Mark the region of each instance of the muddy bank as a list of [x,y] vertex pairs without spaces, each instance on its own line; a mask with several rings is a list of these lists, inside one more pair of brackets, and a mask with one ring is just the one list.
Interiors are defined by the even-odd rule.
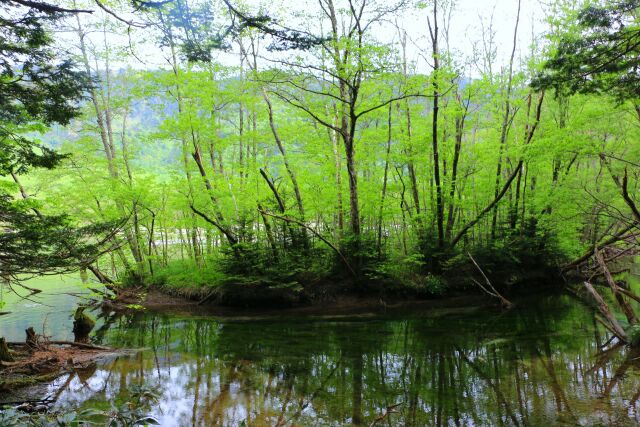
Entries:
[[[142,308],[146,311],[171,314],[185,314],[199,316],[218,317],[228,320],[244,320],[271,319],[300,316],[312,320],[328,320],[346,318],[364,318],[400,315],[411,311],[428,312],[490,310],[502,310],[500,302],[494,298],[474,289],[466,293],[428,298],[421,298],[409,295],[395,294],[389,295],[354,293],[335,294],[328,298],[307,301],[294,305],[285,306],[276,304],[240,305],[222,305],[219,300],[186,298],[173,293],[169,294],[161,289],[140,290],[136,294],[135,299],[128,299],[116,305],[109,303],[106,309],[125,312]],[[527,292],[510,293],[509,296],[517,307],[520,300],[529,298],[533,294],[543,293],[544,295],[562,293],[563,287],[556,284],[542,283]]]

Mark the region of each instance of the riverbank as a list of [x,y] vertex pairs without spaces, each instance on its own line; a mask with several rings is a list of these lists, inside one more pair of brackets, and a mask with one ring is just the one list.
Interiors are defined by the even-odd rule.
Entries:
[[[184,295],[174,289],[158,288],[145,288],[127,289],[121,298],[105,301],[103,309],[121,312],[132,312],[140,310],[163,314],[179,315],[183,314],[208,316],[229,320],[247,320],[274,319],[292,316],[299,316],[314,320],[336,320],[344,318],[371,318],[386,315],[392,316],[408,311],[438,311],[449,310],[472,311],[476,309],[494,309],[498,311],[503,308],[499,300],[483,292],[476,286],[470,287],[464,291],[436,296],[426,297],[404,292],[393,293],[363,292],[352,291],[341,293],[333,293],[329,298],[325,292],[325,298],[313,300],[309,299],[294,305],[261,304],[247,305],[226,305],[215,299],[199,296],[189,293]],[[564,282],[536,282],[536,285],[524,286],[506,293],[507,298],[514,299],[516,306],[518,299],[530,297],[535,294],[541,295],[562,294],[564,287]]]
[[[226,255],[204,259],[197,263],[189,260],[173,260],[155,265],[152,271],[130,272],[119,279],[122,283],[117,292],[127,293],[129,287],[137,292],[160,291],[166,294],[185,298],[203,304],[240,308],[288,308],[331,304],[343,298],[370,299],[377,301],[437,299],[470,294],[503,294],[507,295],[533,291],[562,282],[560,273],[559,262],[556,258],[535,253],[513,254],[506,250],[494,249],[490,251],[443,256],[428,260],[421,256],[413,255],[392,259],[373,257],[370,253],[353,255],[348,268],[323,251],[312,252],[317,256],[299,254],[300,259],[277,258],[250,251],[242,256]],[[140,303],[133,300],[130,304]]]

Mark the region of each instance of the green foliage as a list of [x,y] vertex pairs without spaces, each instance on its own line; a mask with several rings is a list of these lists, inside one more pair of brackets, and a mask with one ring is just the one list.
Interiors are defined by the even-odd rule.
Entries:
[[629,342],[630,345],[635,347],[640,346],[640,325],[636,324],[628,328],[626,332],[628,336]]
[[[18,176],[34,168],[52,169],[67,157],[38,142],[32,134],[46,130],[45,125],[59,124],[65,125],[80,114],[79,102],[90,84],[87,74],[78,71],[69,57],[61,56],[56,48],[49,27],[67,14],[60,9],[43,3],[7,1],[0,5],[0,142],[0,178],[11,176],[19,188]],[[90,242],[93,237],[113,229],[113,224],[107,224],[76,228],[67,215],[45,215],[38,210],[38,205],[27,201],[15,201],[13,195],[16,190],[0,186],[0,246],[2,250],[0,262],[0,276],[16,279],[18,275],[46,273],[92,261],[103,242]],[[29,198],[21,187],[24,199]]]
[[225,276],[219,269],[215,261],[209,261],[202,265],[198,265],[194,260],[173,260],[165,266],[157,266],[154,270],[154,275],[147,278],[147,282],[152,286],[162,287],[170,289],[190,288],[199,289],[197,288],[215,287],[221,283]]
[[[528,230],[513,232],[487,245],[478,246],[468,249],[475,260],[496,287],[503,287],[518,283],[535,282],[546,277],[553,276],[561,264],[567,260],[559,248],[556,237],[550,232],[536,231],[535,221],[530,221]],[[476,266],[472,262],[465,250],[443,262],[443,273],[449,277],[481,277]]]
[[[425,1],[398,11],[363,3],[362,17],[373,21],[359,29],[333,28],[329,9],[302,10],[296,19],[328,30],[311,40],[281,37],[282,47],[302,47],[304,51],[290,51],[264,69],[262,31],[276,38],[293,34],[268,32],[277,17],[253,20],[244,7],[229,13],[239,19],[231,31],[214,4],[186,0],[147,7],[137,18],[149,22],[150,36],[169,63],[167,68],[129,68],[130,54],[150,42],[120,43],[137,31],[105,15],[80,14],[74,25],[87,43],[71,49],[96,83],[81,107],[82,116],[45,134],[41,147],[60,147],[74,156],[56,160],[60,168],[35,170],[25,176],[24,193],[38,195],[20,206],[25,225],[34,222],[33,207],[68,217],[65,227],[34,244],[34,253],[53,255],[36,261],[57,263],[53,249],[63,249],[63,235],[73,236],[72,227],[128,218],[117,236],[119,245],[100,259],[97,266],[132,287],[148,283],[166,289],[206,292],[209,287],[230,283],[317,283],[329,281],[362,285],[391,278],[440,292],[441,287],[429,277],[445,277],[453,289],[452,275],[478,274],[466,255],[469,250],[497,281],[509,282],[524,270],[547,270],[577,256],[633,219],[619,191],[625,175],[631,200],[637,196],[640,150],[636,108],[632,100],[620,104],[598,92],[617,94],[612,85],[625,82],[621,67],[586,82],[600,85],[588,90],[557,91],[558,97],[542,97],[537,88],[555,86],[529,84],[549,56],[574,71],[590,52],[600,52],[609,37],[635,38],[636,24],[615,27],[632,13],[635,2],[573,14],[568,3],[554,14],[548,53],[538,44],[511,68],[497,63],[495,52],[487,52],[472,79],[461,53],[441,47],[439,71],[434,74],[407,60],[402,42],[378,39],[381,22],[395,22],[406,13],[426,14],[433,5]],[[438,214],[433,141],[437,142],[443,214]],[[216,59],[214,48],[230,47],[242,59],[235,65]],[[448,89],[440,94],[437,130],[434,136],[432,90],[435,84]],[[7,124],[31,132],[44,129],[44,118]],[[337,6],[335,19],[355,23],[354,10]],[[21,189],[7,178],[0,186],[11,200]],[[616,67],[633,65],[634,58],[628,55]],[[293,11],[273,12],[288,20]],[[542,76],[562,72],[548,67]],[[89,237],[75,239],[81,249]],[[437,236],[440,222],[445,236]],[[554,54],[564,50],[566,58]]]
[[634,100],[640,97],[640,78],[635,71],[640,64],[639,55],[640,26],[637,21],[637,14],[640,4],[639,0],[617,0],[610,2],[589,4],[576,15],[577,30],[564,32],[552,57],[546,62],[544,71],[532,84],[538,87],[554,87],[558,93],[601,93],[613,95],[621,101],[630,99]]
[[[377,267],[385,258],[385,254],[379,252],[375,234],[369,232],[356,235],[347,232],[344,237],[340,240],[338,248],[358,277],[365,278],[376,271]],[[351,273],[340,256],[334,253],[333,265],[334,273],[347,278]]]
[[0,275],[12,278],[25,274],[39,274],[76,268],[79,264],[90,262],[95,258],[106,241],[111,237],[118,226],[117,222],[106,222],[80,227],[75,226],[67,215],[43,215],[27,203],[16,202],[9,196],[0,192],[0,223],[4,227],[0,233],[0,245],[3,249]]
[[222,271],[228,276],[227,281],[258,281],[263,280],[274,283],[287,283],[299,279],[306,282],[312,282],[327,274],[327,251],[323,248],[311,248],[307,251],[295,248],[280,250],[275,255],[271,249],[258,244],[241,243],[232,248],[225,249],[224,255],[219,263]]
[[442,271],[442,263],[449,259],[453,252],[449,246],[441,247],[438,243],[437,234],[432,230],[427,231],[421,230],[418,236],[417,248],[422,256],[422,272],[427,274],[431,273],[440,274]]
[[425,273],[425,256],[421,254],[414,254],[406,257],[391,259],[381,263],[377,267],[373,278],[386,284],[385,286],[391,290],[407,292],[415,296],[425,298],[444,295],[449,288],[449,285],[444,277],[429,272]]
[[445,279],[440,276],[436,276],[431,274],[427,274],[424,278],[423,283],[419,287],[419,289],[423,288],[426,293],[430,295],[434,295],[438,296],[444,294],[448,288],[448,285]]

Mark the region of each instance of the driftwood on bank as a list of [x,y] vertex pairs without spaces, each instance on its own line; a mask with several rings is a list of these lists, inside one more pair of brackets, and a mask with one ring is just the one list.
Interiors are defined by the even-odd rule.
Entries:
[[[109,347],[100,346],[86,343],[75,342],[71,341],[59,340],[61,341],[48,341],[47,343],[51,345],[64,346],[64,345],[74,347],[81,349],[103,351],[116,351]],[[24,346],[28,344],[21,342],[5,342],[9,346]]]

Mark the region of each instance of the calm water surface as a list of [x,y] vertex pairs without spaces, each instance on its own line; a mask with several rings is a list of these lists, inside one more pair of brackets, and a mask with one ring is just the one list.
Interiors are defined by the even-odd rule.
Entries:
[[[163,426],[274,426],[318,426],[369,425],[386,412],[386,408],[397,404],[396,410],[375,425],[397,426],[538,425],[640,425],[640,354],[620,347],[606,352],[608,335],[595,325],[592,311],[568,296],[554,296],[520,302],[516,308],[505,313],[491,309],[424,310],[366,319],[314,320],[296,317],[251,321],[230,321],[212,317],[139,313],[128,317],[101,312],[95,341],[115,347],[146,348],[141,352],[101,362],[89,369],[64,376],[37,392],[58,395],[57,407],[109,407],[109,401],[126,399],[130,385],[145,383],[155,388],[161,396],[154,413]],[[2,332],[11,331],[13,320],[4,315]],[[70,316],[72,305],[58,309]]]

